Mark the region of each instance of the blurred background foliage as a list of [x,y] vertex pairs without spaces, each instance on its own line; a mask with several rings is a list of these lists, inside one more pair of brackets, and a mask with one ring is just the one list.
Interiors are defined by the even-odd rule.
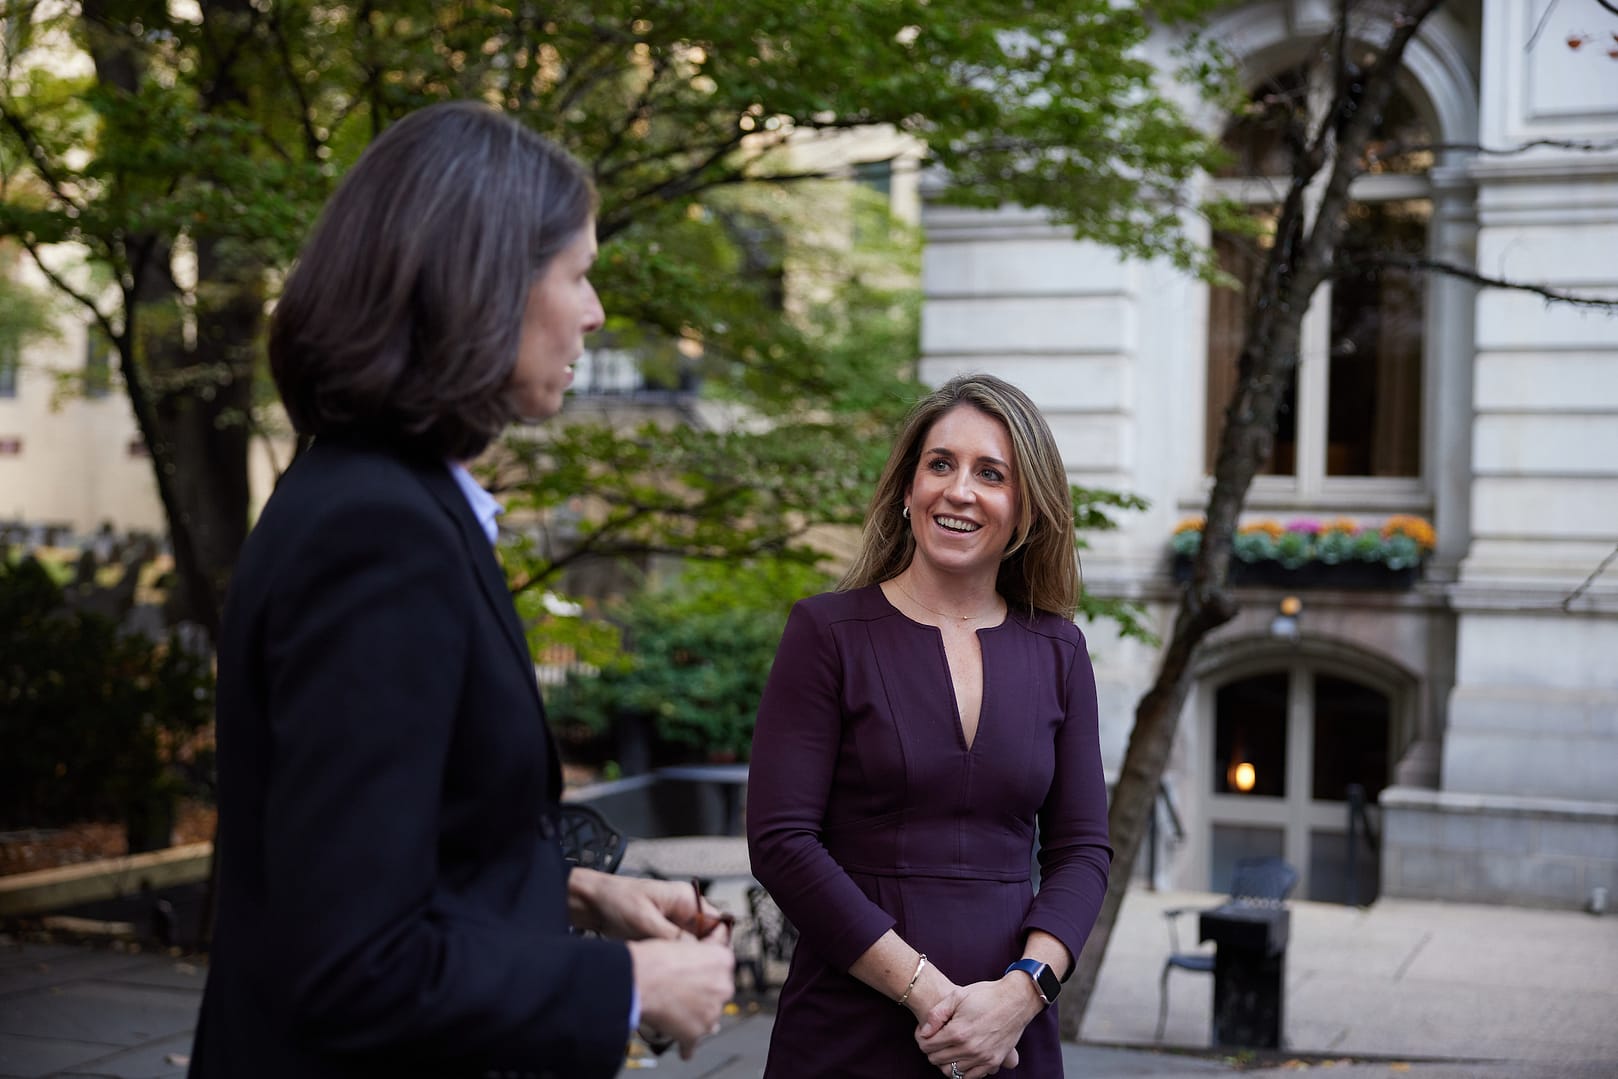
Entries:
[[159,641],[121,627],[116,619],[73,601],[72,592],[40,560],[28,557],[0,560],[0,746],[0,829],[62,825],[88,820],[123,821],[132,851],[167,846],[176,798],[207,792],[211,750],[197,738],[212,721],[213,702],[211,660],[184,646],[176,634]]
[[650,720],[656,739],[699,759],[745,760],[749,754],[755,713],[790,607],[796,599],[827,589],[832,579],[812,567],[777,558],[728,564],[690,563],[679,575],[613,604],[606,613],[622,634],[623,649],[596,672],[573,672],[549,700],[554,720],[601,734],[612,732],[622,719]]
[[[850,181],[850,169],[882,161],[804,159],[802,144],[875,125],[926,147],[908,166],[948,173],[938,198],[961,205],[1043,207],[1077,236],[1189,267],[1201,258],[1178,227],[1209,144],[1160,93],[1145,42],[1159,25],[1211,6],[1195,0],[1129,6],[1098,0],[999,5],[973,0],[836,0],[788,9],[771,0],[708,5],[638,0],[375,5],[241,0],[88,0],[62,5],[0,0],[0,233],[109,344],[153,467],[173,549],[175,609],[210,636],[252,512],[247,456],[252,435],[281,430],[262,378],[266,313],[325,197],[372,138],[400,115],[437,100],[483,99],[566,146],[588,167],[600,191],[598,286],[610,317],[597,351],[629,356],[661,411],[568,408],[563,422],[515,432],[482,471],[510,508],[502,555],[537,654],[621,674],[636,663],[697,672],[653,657],[707,653],[700,639],[662,643],[633,607],[639,580],[655,585],[643,603],[669,621],[720,632],[657,585],[708,595],[699,559],[739,588],[744,566],[773,566],[772,599],[734,597],[727,619],[756,610],[764,634],[799,593],[816,588],[826,526],[857,523],[896,421],[918,393],[920,239],[876,194]],[[1081,523],[1130,508],[1128,500],[1091,491],[1076,504]],[[693,700],[738,701],[742,674],[702,674],[723,683]],[[1129,608],[1087,599],[1085,614],[1134,621]],[[671,721],[670,737],[698,729],[696,719]]]

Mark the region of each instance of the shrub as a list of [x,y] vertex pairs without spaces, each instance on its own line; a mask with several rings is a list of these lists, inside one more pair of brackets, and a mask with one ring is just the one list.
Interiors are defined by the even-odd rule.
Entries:
[[1268,560],[1276,558],[1276,541],[1268,531],[1262,530],[1240,531],[1233,539],[1232,550],[1236,557],[1246,562],[1255,562]]
[[1288,529],[1275,543],[1275,559],[1289,568],[1299,568],[1313,557],[1313,538],[1311,533]]
[[1353,559],[1357,528],[1352,521],[1339,520],[1329,523],[1315,538],[1315,557],[1320,561],[1327,564],[1337,564]]
[[166,844],[167,818],[175,798],[196,786],[181,765],[195,764],[194,741],[212,717],[212,675],[209,660],[193,655],[172,636],[164,642],[121,631],[111,619],[71,608],[48,570],[32,557],[13,563],[0,560],[0,746],[0,827],[59,825],[84,820],[123,820],[129,830],[131,850]]
[[1183,519],[1176,528],[1171,539],[1171,548],[1176,555],[1189,557],[1197,554],[1200,548],[1204,517]]
[[658,737],[712,755],[745,757],[749,754],[756,711],[790,606],[797,599],[824,589],[830,582],[818,571],[795,562],[763,560],[739,564],[694,564],[669,584],[634,595],[613,613],[624,634],[625,652],[595,675],[573,672],[551,700],[551,711],[559,723],[577,723],[596,731],[607,731],[624,717],[651,716]]

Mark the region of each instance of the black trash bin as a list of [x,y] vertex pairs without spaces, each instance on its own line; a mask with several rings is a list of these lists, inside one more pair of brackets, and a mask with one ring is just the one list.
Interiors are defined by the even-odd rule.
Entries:
[[1279,904],[1234,901],[1202,912],[1199,917],[1200,940],[1214,942],[1213,1044],[1220,1047],[1281,1048],[1286,952],[1290,927],[1290,911]]

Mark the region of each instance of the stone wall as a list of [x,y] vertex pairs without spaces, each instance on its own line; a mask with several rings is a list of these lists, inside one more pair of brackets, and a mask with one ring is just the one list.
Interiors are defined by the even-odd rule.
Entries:
[[1575,909],[1588,907],[1594,890],[1603,888],[1609,897],[1618,892],[1618,803],[1577,802],[1551,799],[1477,795],[1406,788],[1388,788],[1381,795],[1384,824],[1381,856],[1383,893],[1404,897]]

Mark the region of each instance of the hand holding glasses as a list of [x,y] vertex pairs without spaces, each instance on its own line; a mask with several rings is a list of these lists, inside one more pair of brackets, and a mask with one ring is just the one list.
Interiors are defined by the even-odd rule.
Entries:
[[[700,879],[693,877],[691,881],[695,900],[695,919],[690,931],[700,941],[705,941],[722,926],[725,930],[723,945],[730,946],[735,923],[735,915],[727,911],[720,911],[710,916],[704,912],[705,899]],[[637,1032],[652,1054],[661,1055],[674,1045],[676,1040],[665,1035],[643,1022]],[[709,1034],[717,1034],[720,1028],[716,1022]]]
[[696,901],[696,923],[692,931],[699,940],[705,940],[721,926],[726,929],[725,944],[730,943],[735,923],[735,915],[726,911],[720,911],[711,917],[704,914],[704,896],[700,880],[694,876],[691,881]]

